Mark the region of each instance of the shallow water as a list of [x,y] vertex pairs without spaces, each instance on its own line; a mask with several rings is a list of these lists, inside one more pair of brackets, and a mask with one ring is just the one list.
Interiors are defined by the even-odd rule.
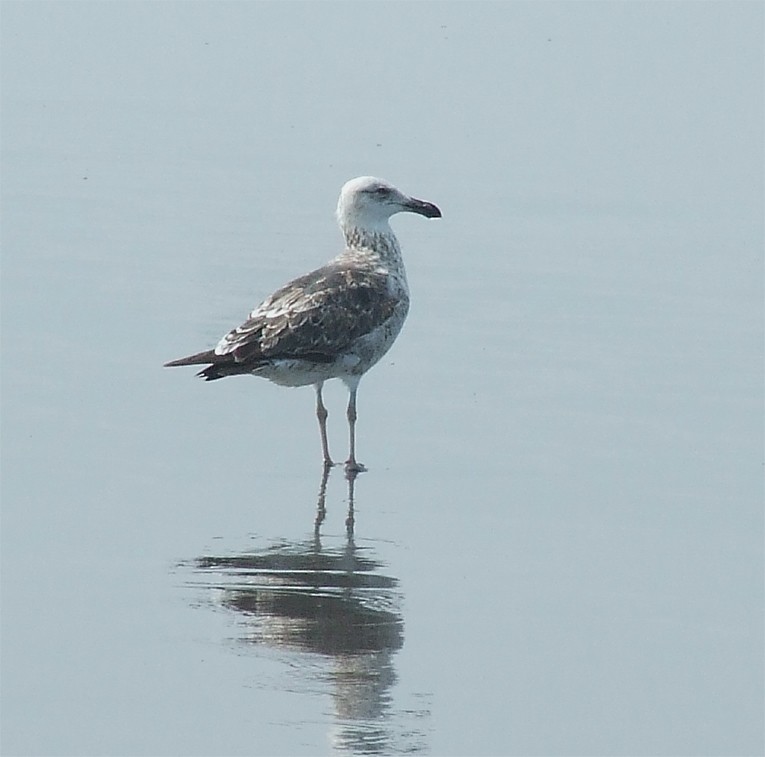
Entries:
[[[521,5],[415,4],[380,13],[380,5],[6,3],[3,8],[3,289],[2,752],[7,755],[421,753],[444,754],[761,754],[763,747],[762,628],[762,8],[758,5]],[[413,308],[398,343],[359,387],[358,451],[369,470],[350,483],[337,468],[324,481],[312,393],[245,378],[205,384],[185,370],[161,370],[164,361],[211,345],[276,286],[336,254],[341,239],[331,219],[337,192],[346,178],[374,173],[443,208],[444,219],[394,218],[409,272]],[[345,390],[330,383],[326,391],[333,454],[346,451]]]

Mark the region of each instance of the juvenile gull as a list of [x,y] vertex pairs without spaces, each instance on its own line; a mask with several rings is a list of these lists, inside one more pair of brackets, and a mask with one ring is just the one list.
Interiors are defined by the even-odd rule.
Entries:
[[412,212],[431,218],[441,217],[441,211],[434,204],[409,197],[387,182],[373,177],[358,177],[343,185],[337,207],[337,220],[345,238],[346,248],[326,265],[291,281],[275,292],[251,312],[247,320],[224,336],[214,349],[165,363],[166,367],[205,364],[209,365],[197,375],[209,381],[229,376],[248,374],[262,377],[282,386],[314,385],[324,464],[332,465],[326,431],[327,411],[321,398],[324,381],[335,378],[341,379],[349,389],[347,412],[350,439],[346,469],[354,473],[365,468],[357,462],[355,451],[356,395],[361,377],[388,351],[401,329],[409,308],[409,291],[399,243],[389,224],[389,217],[400,212]]

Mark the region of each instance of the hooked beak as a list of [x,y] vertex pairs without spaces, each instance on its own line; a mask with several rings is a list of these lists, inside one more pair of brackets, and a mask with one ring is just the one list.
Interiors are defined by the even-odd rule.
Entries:
[[403,207],[408,211],[422,215],[428,218],[439,218],[443,216],[439,208],[434,204],[414,198],[409,198]]

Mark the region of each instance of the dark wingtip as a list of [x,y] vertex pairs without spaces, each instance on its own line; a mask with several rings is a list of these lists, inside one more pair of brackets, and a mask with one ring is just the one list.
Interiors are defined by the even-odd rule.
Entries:
[[214,350],[209,350],[182,358],[170,361],[164,364],[163,367],[174,367],[203,364],[213,362],[216,357]]

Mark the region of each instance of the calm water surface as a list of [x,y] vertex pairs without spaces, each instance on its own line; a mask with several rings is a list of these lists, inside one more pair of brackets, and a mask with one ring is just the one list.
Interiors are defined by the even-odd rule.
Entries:
[[[3,289],[2,752],[8,755],[289,755],[393,753],[547,755],[755,755],[763,752],[762,280],[763,10],[758,4],[509,4],[362,4],[4,3],[2,7]],[[358,174],[376,174],[443,208],[443,220],[395,217],[414,297],[409,319],[393,351],[361,382],[358,455],[370,470],[349,482],[337,468],[324,480],[311,390],[284,390],[246,377],[204,385],[189,370],[162,371],[163,361],[212,344],[276,286],[334,256],[342,241],[331,216],[341,184]],[[346,450],[345,389],[327,386],[331,447],[338,458]]]

